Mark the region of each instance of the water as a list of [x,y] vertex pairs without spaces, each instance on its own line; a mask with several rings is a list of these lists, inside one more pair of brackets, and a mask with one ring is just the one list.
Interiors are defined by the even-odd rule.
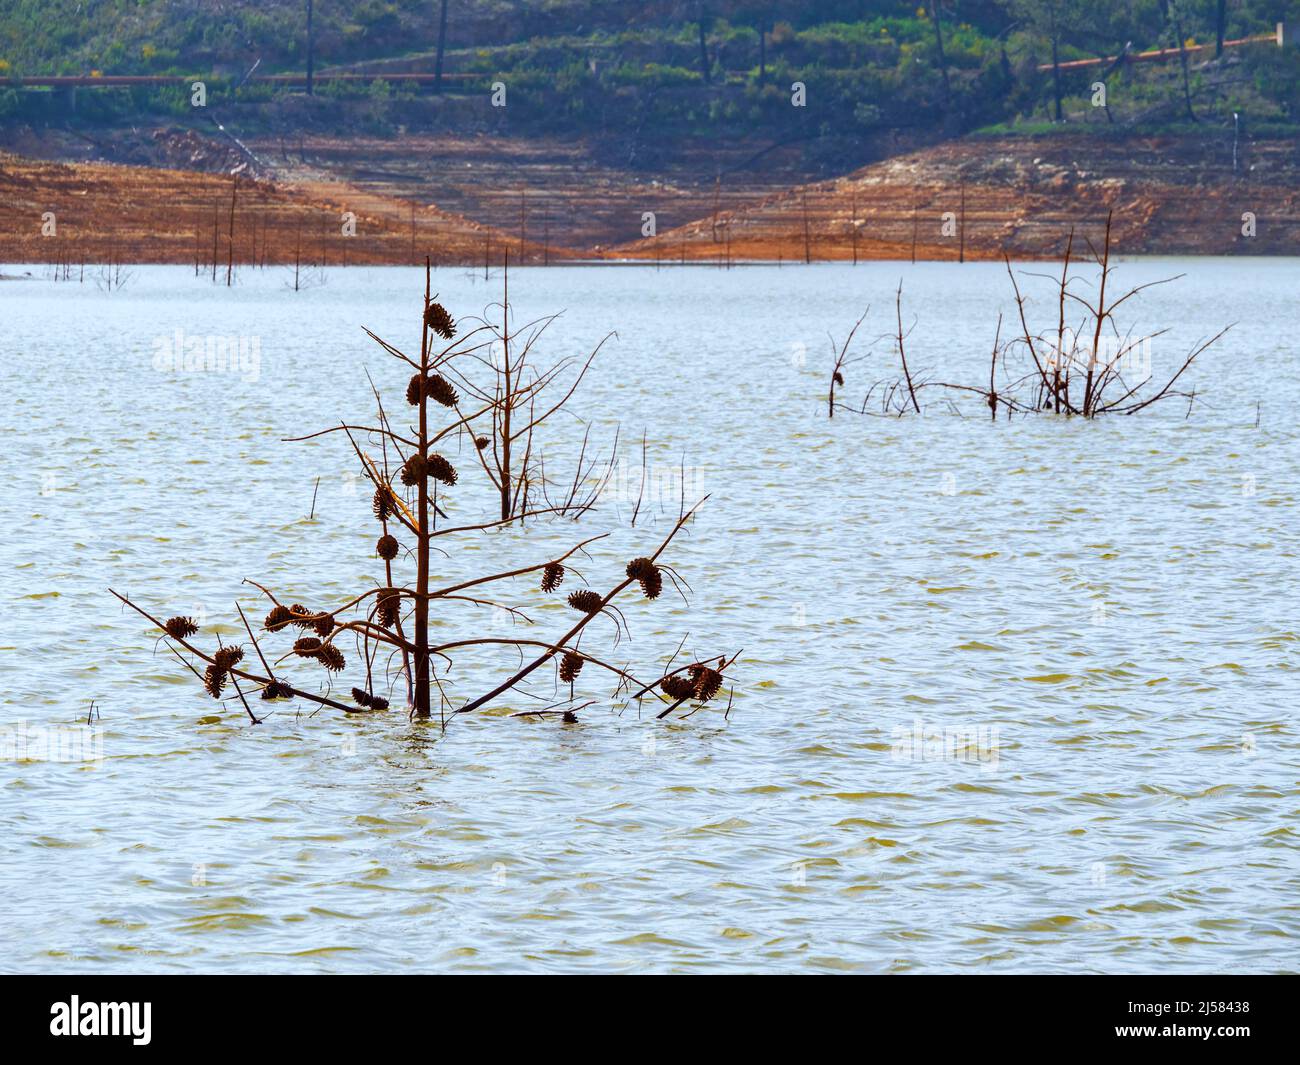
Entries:
[[[902,275],[914,373],[979,383],[999,311],[1014,313],[1002,268],[987,263],[676,270],[555,268],[512,272],[511,293],[521,317],[565,309],[544,347],[548,356],[578,355],[616,328],[574,405],[605,448],[618,425],[637,476],[642,428],[656,472],[692,464],[710,501],[667,556],[694,588],[693,600],[627,601],[632,638],[608,653],[646,673],[682,640],[701,654],[742,651],[733,702],[676,723],[611,711],[608,689],[584,673],[580,725],[508,717],[539,703],[518,695],[448,728],[412,726],[400,709],[367,718],[284,709],[254,728],[237,701],[216,704],[107,591],[109,585],[161,614],[200,613],[206,640],[239,638],[233,600],[264,611],[247,576],[308,604],[335,601],[372,581],[374,524],[344,441],[279,442],[370,409],[365,367],[397,406],[406,376],[360,329],[410,344],[422,280],[414,269],[346,269],[295,295],[280,272],[247,272],[230,291],[175,268],[139,267],[120,291],[42,279],[2,283],[4,446],[0,719],[10,730],[76,726],[97,703],[103,760],[0,762],[0,966],[21,971],[810,971],[1294,971],[1297,967],[1295,598],[1298,365],[1292,345],[1296,260],[1125,262],[1126,284],[1187,272],[1179,283],[1150,290],[1131,319],[1140,329],[1171,327],[1151,348],[1157,377],[1222,324],[1239,323],[1187,376],[1204,405],[1175,400],[1141,416],[1088,423],[1041,418],[991,425],[976,399],[900,420],[824,413],[831,346],[870,302],[847,394],[894,375],[892,290]],[[585,535],[610,531],[580,568],[598,588],[664,535],[679,506],[670,489],[632,527],[626,498],[582,521],[478,537],[436,566],[446,576],[539,561]],[[241,373],[169,373],[153,369],[155,342],[176,332],[257,337],[261,360]],[[499,297],[499,282],[444,269],[434,285],[458,316]],[[456,698],[481,695],[516,661],[508,652],[457,661]],[[571,615],[521,583],[510,591],[551,634]],[[438,617],[439,634],[498,627],[501,618],[467,608]],[[454,514],[473,518],[485,505],[464,474]],[[1049,290],[1027,277],[1035,310],[1051,314]]]

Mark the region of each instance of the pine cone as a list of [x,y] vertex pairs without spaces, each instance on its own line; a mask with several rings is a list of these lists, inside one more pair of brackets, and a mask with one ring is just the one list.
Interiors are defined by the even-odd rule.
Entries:
[[629,577],[638,581],[646,597],[652,600],[658,598],[662,590],[662,571],[648,558],[640,557],[631,561],[626,568],[626,572]]
[[205,671],[203,684],[206,691],[215,699],[221,698],[222,692],[226,677],[226,672],[215,664],[210,664]]
[[553,561],[545,565],[541,582],[541,590],[548,593],[553,592],[563,581],[565,577],[565,568],[562,563]]
[[343,670],[346,664],[345,658],[342,652],[333,644],[323,644],[315,656],[329,672],[339,672]]
[[434,373],[424,377],[417,372],[408,382],[406,397],[408,404],[416,407],[423,397],[427,397],[448,408],[453,408],[459,403],[459,397],[453,385],[440,374]]
[[270,700],[278,698],[288,698],[292,697],[292,690],[288,685],[274,679],[272,679],[263,689],[261,693],[262,700]]
[[834,379],[835,383],[841,386],[845,385],[845,380],[843,374],[837,370],[834,374]]
[[567,601],[571,607],[584,613],[593,614],[602,609],[603,599],[599,594],[591,590],[584,589],[572,592],[568,597]]
[[314,623],[313,628],[317,635],[323,638],[327,637],[333,632],[334,626],[334,619],[332,615],[322,614]]
[[399,589],[394,588],[387,588],[378,593],[377,600],[377,616],[381,627],[392,628],[396,626],[400,616],[401,601]]
[[228,670],[242,660],[244,653],[241,646],[226,646],[218,649],[214,656],[216,666],[224,672]]
[[580,653],[573,651],[566,651],[562,658],[559,669],[560,680],[571,684],[578,676],[582,670],[585,660]]
[[312,637],[304,637],[297,640],[293,647],[293,652],[298,655],[304,657],[313,657],[318,653],[322,645],[319,639]]
[[380,711],[389,709],[389,701],[383,697],[375,696],[362,689],[354,687],[351,692],[354,699],[361,706]]
[[689,678],[678,675],[663,678],[660,684],[661,690],[673,700],[682,700],[690,698],[694,694],[695,686]]
[[298,603],[290,607],[291,619],[291,623],[298,627],[306,629],[314,627],[315,623],[315,612]]
[[381,521],[386,520],[396,514],[396,507],[391,493],[386,487],[376,487],[372,503],[372,508],[376,518]]
[[480,451],[486,448],[490,442],[489,437],[481,436],[474,439],[475,447]]
[[714,697],[720,689],[724,679],[721,673],[711,668],[698,664],[689,667],[688,672],[690,676],[694,697],[702,702],[706,701]]
[[434,373],[426,378],[424,386],[426,394],[435,401],[445,407],[453,408],[459,403],[459,396],[455,389],[447,379],[440,374]]
[[388,561],[393,560],[398,554],[400,545],[394,536],[385,534],[377,541],[376,550],[381,559]]
[[441,455],[436,453],[429,456],[427,464],[427,471],[430,476],[448,486],[454,485],[457,480],[457,472],[447,459]]
[[190,617],[177,616],[167,619],[163,626],[166,632],[171,636],[178,639],[184,639],[197,633],[198,627],[194,619]]
[[407,486],[417,486],[426,474],[427,470],[424,459],[418,454],[413,454],[405,462],[400,474],[401,483]]
[[454,321],[445,308],[439,303],[434,302],[429,305],[425,313],[425,322],[426,326],[445,339],[450,340],[454,337],[456,328]]
[[281,630],[291,623],[293,619],[292,610],[282,605],[277,605],[265,616],[264,625],[267,630],[274,632]]

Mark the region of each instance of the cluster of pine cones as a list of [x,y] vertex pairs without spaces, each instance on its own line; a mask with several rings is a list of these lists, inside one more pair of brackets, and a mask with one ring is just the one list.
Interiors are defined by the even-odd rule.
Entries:
[[203,681],[205,690],[215,699],[220,698],[230,669],[243,659],[243,648],[238,646],[225,646],[218,649],[214,657],[214,662],[206,668]]
[[313,658],[318,661],[330,672],[341,672],[345,666],[346,662],[343,654],[333,643],[324,643],[313,637],[304,637],[296,641],[292,651],[300,657]]
[[430,477],[450,487],[457,482],[458,475],[456,470],[444,456],[434,453],[424,459],[418,454],[411,455],[403,465],[400,475],[401,482],[408,486],[416,486],[426,477]]
[[422,399],[427,397],[448,408],[453,408],[459,403],[459,397],[453,385],[444,377],[436,372],[426,376],[418,372],[409,380],[406,392],[406,398],[409,405],[418,406]]
[[314,612],[299,604],[288,607],[278,604],[265,616],[264,625],[268,631],[277,632],[290,625],[305,629],[313,629],[321,638],[330,635],[334,627],[334,617],[328,613]]
[[679,674],[663,678],[660,685],[662,691],[672,699],[677,700],[695,699],[701,702],[708,701],[717,695],[721,688],[724,678],[719,671],[699,663],[689,665],[685,677]]
[[360,688],[353,687],[351,691],[353,699],[361,706],[370,709],[383,711],[389,708],[389,701],[382,697],[374,695]]
[[648,558],[640,557],[629,562],[626,568],[627,576],[638,581],[647,599],[654,600],[661,594],[663,583],[662,571]]

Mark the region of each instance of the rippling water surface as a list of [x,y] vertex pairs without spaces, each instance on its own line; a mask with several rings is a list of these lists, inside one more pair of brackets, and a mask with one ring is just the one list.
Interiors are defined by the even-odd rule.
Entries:
[[[980,381],[999,312],[1014,314],[1002,268],[989,264],[517,270],[509,280],[520,318],[564,309],[543,347],[548,358],[583,352],[617,329],[573,406],[605,448],[618,428],[636,481],[643,428],[652,471],[693,466],[710,501],[668,556],[694,590],[692,601],[626,602],[631,637],[609,653],[644,670],[686,640],[700,654],[742,650],[733,703],[671,724],[612,709],[606,689],[584,674],[579,725],[508,717],[539,703],[519,695],[441,730],[409,724],[405,715],[277,714],[252,728],[238,702],[215,703],[106,590],[110,585],[160,614],[199,614],[207,641],[240,637],[234,600],[264,611],[246,576],[307,604],[336,602],[375,578],[374,524],[344,441],[279,442],[370,410],[365,367],[399,408],[406,375],[362,333],[363,324],[400,345],[413,342],[423,277],[413,269],[340,270],[296,295],[279,272],[247,272],[231,290],[178,268],[140,267],[120,291],[36,277],[0,284],[4,454],[0,719],[10,751],[0,766],[0,966],[8,970],[291,971],[465,970],[1270,971],[1298,969],[1297,818],[1297,369],[1295,260],[1125,262],[1118,277],[1132,284],[1186,271],[1186,279],[1148,292],[1130,320],[1142,331],[1170,327],[1151,349],[1156,377],[1173,370],[1189,345],[1231,321],[1239,324],[1187,376],[1202,401],[1092,424],[1046,417],[992,425],[977,404],[933,402],[922,418],[824,417],[830,346],[871,303],[845,389],[852,399],[896,371],[888,340],[894,287],[903,276],[912,369],[935,379]],[[630,529],[631,504],[617,493],[579,525],[542,523],[474,539],[434,565],[441,577],[537,562],[585,535],[611,531],[579,568],[599,588],[666,533],[679,505],[669,489]],[[153,368],[156,337],[257,337],[261,362],[242,373],[170,373]],[[14,760],[14,740],[85,721],[92,699],[101,715],[102,761]],[[501,283],[444,269],[434,285],[457,315],[478,314]],[[458,661],[452,690],[461,701],[482,693],[516,660],[505,653]],[[570,614],[520,584],[539,634],[554,634]],[[439,635],[502,624],[467,605],[436,620]],[[455,518],[478,517],[485,503],[470,487],[447,498]],[[1055,313],[1047,287],[1027,276],[1034,312]]]

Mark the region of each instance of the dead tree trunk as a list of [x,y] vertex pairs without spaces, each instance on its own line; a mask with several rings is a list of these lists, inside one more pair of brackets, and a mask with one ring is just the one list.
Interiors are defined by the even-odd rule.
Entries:
[[1053,72],[1054,111],[1055,122],[1063,122],[1062,101],[1062,90],[1060,72],[1058,38],[1054,35],[1051,40],[1051,49]]
[[238,177],[234,176],[232,180],[232,192],[229,215],[228,234],[228,264],[226,282],[228,288],[232,285],[235,223],[235,212]]
[[307,0],[307,32],[306,65],[306,95],[313,95],[314,40],[313,11],[313,0]]
[[711,15],[701,12],[698,22],[698,38],[700,51],[701,69],[702,78],[705,84],[711,84],[710,60],[707,46],[706,35],[708,27],[711,22]]
[[441,7],[435,70],[435,92],[442,92],[443,68],[446,36],[448,0],[442,0]]
[[941,14],[939,0],[931,0],[930,8],[935,34],[938,60],[943,82],[945,110],[951,105],[951,89],[942,35],[941,22]]

